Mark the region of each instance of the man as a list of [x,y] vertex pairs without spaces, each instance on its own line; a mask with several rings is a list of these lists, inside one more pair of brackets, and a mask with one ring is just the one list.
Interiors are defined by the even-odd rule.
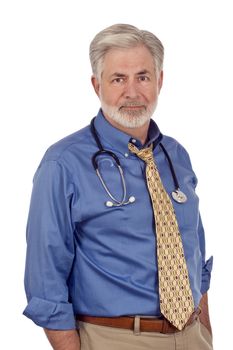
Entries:
[[196,179],[187,153],[177,141],[161,134],[155,122],[151,119],[156,107],[163,80],[163,46],[159,39],[149,32],[140,30],[130,25],[116,24],[98,33],[90,45],[90,56],[93,72],[92,83],[101,103],[101,109],[92,124],[60,141],[48,149],[35,175],[27,229],[27,254],[25,282],[28,305],[23,313],[44,329],[52,347],[57,350],[154,349],[180,349],[199,350],[212,349],[211,330],[208,315],[207,294],[212,266],[212,258],[205,260],[205,239],[198,208],[198,199],[195,193]]

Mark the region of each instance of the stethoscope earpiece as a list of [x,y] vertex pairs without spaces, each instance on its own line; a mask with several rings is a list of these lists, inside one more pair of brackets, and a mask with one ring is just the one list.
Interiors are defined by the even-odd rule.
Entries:
[[104,204],[108,207],[113,207],[114,206],[113,202],[109,201],[108,201]]
[[124,205],[131,204],[129,203],[133,203],[137,200],[136,199],[134,196],[130,196],[128,200],[128,201],[121,202],[117,203],[112,203],[114,202],[110,201],[105,202],[105,205],[108,207],[114,207],[112,206],[118,207]]
[[134,203],[136,200],[137,199],[133,196],[130,196],[128,202],[130,203]]

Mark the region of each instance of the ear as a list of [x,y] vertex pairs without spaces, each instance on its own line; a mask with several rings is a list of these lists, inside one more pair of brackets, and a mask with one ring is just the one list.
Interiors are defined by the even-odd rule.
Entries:
[[159,75],[158,81],[158,85],[159,93],[161,89],[163,84],[163,71],[161,71]]
[[96,94],[97,94],[98,98],[99,96],[100,85],[98,80],[96,77],[96,76],[93,75],[91,78],[91,81]]

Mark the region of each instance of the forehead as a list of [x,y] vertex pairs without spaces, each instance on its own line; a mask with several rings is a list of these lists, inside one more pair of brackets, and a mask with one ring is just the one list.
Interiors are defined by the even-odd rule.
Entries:
[[136,72],[144,70],[154,71],[154,62],[153,57],[149,50],[144,46],[140,45],[135,47],[124,49],[113,49],[109,50],[105,56],[103,63],[102,69],[103,73],[111,74],[113,70],[124,74]]

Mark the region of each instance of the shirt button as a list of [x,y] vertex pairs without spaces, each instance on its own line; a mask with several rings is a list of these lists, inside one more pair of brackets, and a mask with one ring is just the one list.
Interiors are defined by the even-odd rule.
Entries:
[[125,157],[128,157],[130,155],[127,153],[125,153]]
[[135,139],[130,140],[134,143],[138,142],[135,140],[137,139]]

